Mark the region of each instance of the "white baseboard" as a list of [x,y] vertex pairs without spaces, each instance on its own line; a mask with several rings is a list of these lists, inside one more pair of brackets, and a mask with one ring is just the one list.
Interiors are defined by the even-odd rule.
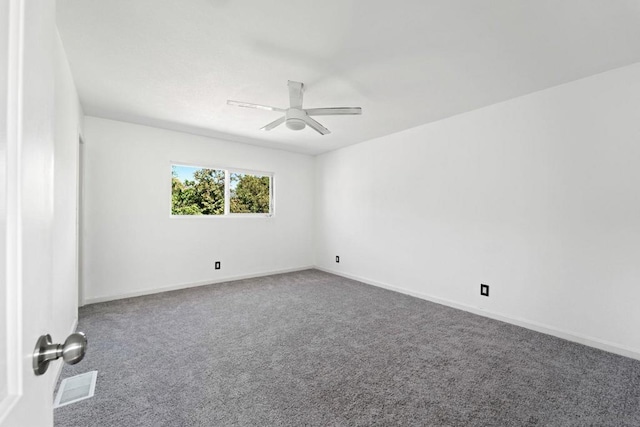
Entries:
[[317,268],[314,265],[307,266],[289,269],[270,271],[245,275],[234,276],[217,279],[213,279],[196,282],[185,283],[156,288],[151,288],[139,291],[105,296],[91,297],[84,299],[84,305],[86,305],[122,299],[159,293],[164,292],[189,288],[215,284],[266,276],[300,271]]
[[384,283],[334,270],[316,266],[316,269],[350,279],[374,286],[390,290],[465,311],[482,316],[518,326],[567,340],[616,354],[635,359],[640,361],[640,351],[602,340],[573,333],[555,328],[551,326],[542,324],[524,319],[515,318],[496,313],[453,301],[436,297],[431,295],[412,291]]

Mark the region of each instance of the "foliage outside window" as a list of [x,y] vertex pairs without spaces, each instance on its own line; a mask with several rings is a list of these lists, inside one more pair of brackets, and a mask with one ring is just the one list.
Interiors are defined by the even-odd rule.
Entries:
[[272,178],[270,174],[244,171],[239,171],[173,164],[172,167],[171,194],[171,215],[186,216],[203,216],[238,214],[272,214]]
[[230,213],[270,213],[270,176],[261,176],[243,173],[232,173],[230,175]]

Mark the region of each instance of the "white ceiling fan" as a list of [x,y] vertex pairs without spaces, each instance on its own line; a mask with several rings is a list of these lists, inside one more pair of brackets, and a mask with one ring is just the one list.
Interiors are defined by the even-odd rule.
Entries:
[[306,109],[302,108],[304,84],[300,82],[288,81],[289,94],[290,100],[290,107],[286,109],[257,104],[228,100],[226,104],[250,108],[281,112],[285,113],[285,115],[261,128],[261,130],[269,131],[284,123],[290,130],[303,130],[307,125],[322,135],[330,134],[330,131],[310,116],[335,115],[361,115],[363,110],[359,107],[340,107],[316,108]]

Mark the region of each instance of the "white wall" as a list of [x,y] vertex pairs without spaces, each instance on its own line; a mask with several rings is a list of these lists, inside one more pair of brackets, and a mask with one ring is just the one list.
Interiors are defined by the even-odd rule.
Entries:
[[[236,278],[304,268],[314,265],[312,236],[313,220],[314,157],[307,156],[171,131],[85,116],[84,127],[84,174],[82,279],[85,301],[92,302],[198,284],[212,283]],[[194,164],[275,172],[276,215],[270,218],[224,218],[216,217],[170,218],[170,161]],[[213,270],[216,259],[222,261],[222,270]]]
[[77,233],[78,142],[82,124],[82,111],[73,79],[61,40],[56,31],[54,61],[55,83],[55,104],[54,181],[54,210],[52,240],[54,250],[52,271],[53,289],[53,327],[49,332],[56,342],[63,342],[77,321],[78,292]]
[[[317,162],[316,262],[321,268],[537,329],[621,353],[640,358],[640,243],[640,63],[437,122],[322,155]],[[479,296],[479,283],[490,284],[490,298]],[[334,262],[335,255],[341,255],[340,265]]]

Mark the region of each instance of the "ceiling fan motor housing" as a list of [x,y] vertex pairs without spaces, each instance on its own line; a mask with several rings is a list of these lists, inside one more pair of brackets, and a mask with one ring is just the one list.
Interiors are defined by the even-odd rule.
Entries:
[[306,125],[304,119],[307,115],[305,111],[295,108],[288,108],[285,114],[286,118],[286,125],[289,129],[294,130],[300,130],[304,129]]

